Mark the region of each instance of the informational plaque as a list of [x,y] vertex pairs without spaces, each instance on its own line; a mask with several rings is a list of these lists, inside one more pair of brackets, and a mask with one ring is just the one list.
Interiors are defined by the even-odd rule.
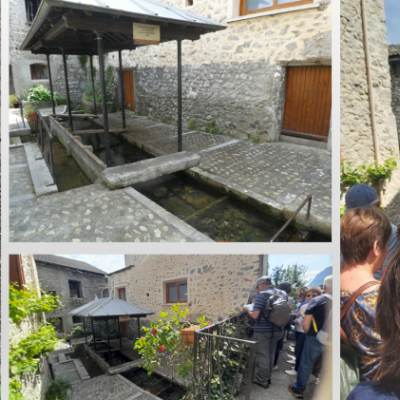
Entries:
[[131,319],[130,318],[129,316],[119,316],[119,322],[127,322]]
[[156,25],[145,24],[137,23],[133,23],[133,36],[134,44],[156,44],[156,45],[160,43],[160,26]]

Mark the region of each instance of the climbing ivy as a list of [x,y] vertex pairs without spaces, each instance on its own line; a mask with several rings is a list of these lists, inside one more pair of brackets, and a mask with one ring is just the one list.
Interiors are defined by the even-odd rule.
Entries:
[[[19,341],[10,344],[9,355],[9,400],[23,400],[24,398],[20,392],[21,386],[20,379],[24,373],[35,373],[38,367],[40,361],[40,357],[50,354],[54,350],[58,340],[54,326],[49,323],[41,323],[38,329]],[[42,313],[48,313],[61,306],[58,296],[52,296],[51,294],[41,291],[41,298],[33,287],[27,287],[26,290],[17,290],[18,284],[12,284],[9,289],[9,315],[12,322],[19,326],[26,319],[30,319]]]
[[373,164],[369,165],[364,164],[355,168],[354,169],[350,163],[345,164],[343,161],[341,164],[341,184],[345,186],[352,186],[357,183],[378,182],[383,182],[389,179],[397,166],[397,162],[394,158],[390,158],[385,160],[383,164],[377,167]]

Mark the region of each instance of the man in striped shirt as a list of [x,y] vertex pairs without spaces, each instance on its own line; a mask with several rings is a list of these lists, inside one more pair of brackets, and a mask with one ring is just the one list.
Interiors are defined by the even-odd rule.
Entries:
[[266,305],[269,297],[277,294],[281,295],[287,299],[287,294],[283,291],[273,287],[271,278],[267,276],[261,276],[256,283],[256,288],[259,293],[256,295],[253,312],[243,306],[243,311],[247,311],[251,318],[255,319],[253,340],[258,342],[256,346],[256,359],[259,368],[252,382],[266,389],[271,385],[271,376],[273,369],[273,364],[277,342],[283,337],[283,329],[272,324],[266,320]]

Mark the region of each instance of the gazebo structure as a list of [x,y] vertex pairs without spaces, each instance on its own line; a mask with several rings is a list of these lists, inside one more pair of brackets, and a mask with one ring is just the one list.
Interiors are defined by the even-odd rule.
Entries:
[[125,129],[124,96],[124,86],[122,74],[122,50],[133,50],[140,46],[151,45],[177,40],[178,72],[178,151],[182,151],[182,62],[181,40],[199,40],[201,35],[227,28],[222,24],[181,9],[153,0],[43,0],[30,29],[21,46],[21,50],[27,50],[35,54],[43,54],[47,55],[53,111],[55,115],[49,56],[53,54],[61,54],[63,58],[65,81],[67,96],[69,124],[72,132],[73,127],[66,61],[66,55],[85,55],[90,56],[91,67],[93,55],[99,55],[99,64],[104,126],[104,141],[106,150],[107,166],[111,167],[111,157],[106,95],[104,52],[119,51],[119,61],[123,126]]
[[[83,318],[84,328],[86,332],[86,325],[85,318],[89,318],[93,335],[94,349],[97,353],[96,340],[95,325],[105,324],[105,330],[107,338],[107,351],[111,361],[111,351],[118,351],[122,349],[122,345],[121,322],[126,322],[133,318],[137,318],[138,330],[138,338],[140,335],[140,318],[142,318],[155,313],[153,312],[131,304],[112,295],[111,297],[98,299],[97,297],[92,301],[68,313],[71,315]],[[115,325],[115,322],[118,326],[119,348],[111,349],[110,344],[110,331],[109,327],[110,321]],[[85,335],[85,341],[87,345],[87,335]]]

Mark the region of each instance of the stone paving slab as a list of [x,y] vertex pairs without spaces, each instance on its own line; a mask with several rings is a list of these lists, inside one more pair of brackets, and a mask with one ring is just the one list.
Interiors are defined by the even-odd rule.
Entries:
[[132,188],[110,191],[101,184],[90,185],[64,192],[36,198],[33,193],[33,187],[27,167],[13,168],[13,166],[27,163],[23,148],[10,149],[10,241],[16,242],[21,241],[47,242],[51,241],[72,242],[88,242],[92,241],[103,242],[111,242],[209,241],[211,240],[143,196]]
[[[256,206],[265,210],[264,205],[270,207],[272,213],[278,215],[284,213],[288,218],[309,194],[313,196],[310,220],[306,221],[306,207],[296,218],[297,222],[327,235],[331,235],[331,156],[326,150],[280,142],[265,144],[257,144],[247,141],[233,141],[224,135],[213,135],[202,132],[194,132],[183,136],[183,149],[200,153],[202,157],[200,166],[185,171],[197,178]],[[176,151],[176,136],[170,136],[160,139],[162,133],[153,133],[153,128],[143,129],[141,135],[136,135],[137,129],[132,125],[127,124],[129,132],[124,136],[130,141],[135,143],[152,154],[158,156]],[[109,118],[112,124],[119,124],[118,120],[111,114]],[[210,148],[221,142],[221,147]],[[170,131],[164,130],[166,136]]]
[[77,383],[72,386],[72,395],[71,400],[134,400],[156,400],[160,398],[147,392],[132,383],[120,375],[102,375],[97,377]]
[[[252,384],[251,400],[264,400],[268,399],[275,400],[293,400],[294,398],[292,394],[288,390],[289,384],[294,383],[296,378],[288,375],[283,372],[291,369],[292,365],[285,362],[293,357],[289,356],[294,353],[287,353],[289,346],[295,343],[294,341],[290,341],[284,344],[283,350],[280,354],[278,361],[278,370],[274,371],[271,378],[272,385],[267,390],[256,385]],[[313,397],[317,387],[317,378],[311,375],[308,382],[306,390],[304,394],[304,400],[311,400]],[[236,398],[236,400],[245,400],[245,392],[244,394],[245,387],[243,387],[241,393]]]

